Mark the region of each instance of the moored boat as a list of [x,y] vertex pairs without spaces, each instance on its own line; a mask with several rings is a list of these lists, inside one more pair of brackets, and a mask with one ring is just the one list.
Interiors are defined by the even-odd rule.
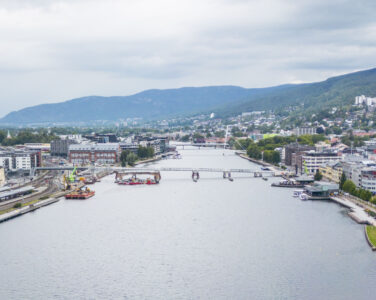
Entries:
[[94,196],[95,195],[95,191],[90,190],[89,188],[84,189],[80,188],[82,189],[78,189],[70,193],[65,195],[65,198],[68,199],[73,199],[82,200],[90,198]]

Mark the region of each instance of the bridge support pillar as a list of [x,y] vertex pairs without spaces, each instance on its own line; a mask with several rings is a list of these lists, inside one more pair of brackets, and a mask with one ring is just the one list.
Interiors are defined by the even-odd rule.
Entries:
[[233,178],[231,176],[231,172],[224,171],[223,174],[223,178],[226,179],[230,179],[228,180],[233,181]]
[[193,171],[192,174],[192,180],[195,182],[197,182],[199,178],[200,178],[199,173],[198,171]]

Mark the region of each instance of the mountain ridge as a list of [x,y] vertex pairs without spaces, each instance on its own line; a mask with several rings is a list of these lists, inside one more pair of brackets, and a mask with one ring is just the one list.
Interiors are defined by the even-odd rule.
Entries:
[[288,106],[301,105],[308,111],[320,108],[324,109],[335,105],[350,104],[357,95],[364,94],[368,96],[376,96],[376,68],[335,76],[319,82],[296,84],[286,84],[262,88],[247,88],[231,85],[195,87],[183,87],[175,89],[150,89],[128,96],[86,96],[55,103],[40,104],[12,112],[0,119],[0,123],[4,124],[53,123],[60,123],[89,122],[103,120],[112,121],[130,118],[141,118],[148,120],[174,117],[214,111],[221,116],[228,116],[254,110],[282,110]]

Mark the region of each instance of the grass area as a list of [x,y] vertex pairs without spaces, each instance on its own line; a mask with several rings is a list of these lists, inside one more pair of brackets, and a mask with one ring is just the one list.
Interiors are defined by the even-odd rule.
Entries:
[[376,246],[376,228],[375,226],[371,226],[369,224],[366,228],[368,237],[371,243],[375,248]]
[[[33,204],[34,204],[42,200],[44,200],[47,198],[42,197],[40,199],[34,200],[26,203],[22,203],[21,206],[21,207],[25,207],[30,205]],[[7,213],[8,213],[14,210],[18,209],[20,208],[11,207],[13,208],[11,208],[4,210],[0,211],[0,215]],[[48,198],[50,197],[46,197]],[[42,199],[43,198],[45,199]]]
[[0,211],[0,215],[7,213],[8,213],[14,210],[14,208],[10,208],[5,210]]

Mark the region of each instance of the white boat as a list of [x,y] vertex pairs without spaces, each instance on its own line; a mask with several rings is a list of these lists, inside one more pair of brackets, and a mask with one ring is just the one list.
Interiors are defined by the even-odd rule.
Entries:
[[303,192],[305,190],[299,189],[295,190],[293,192],[293,197],[300,197],[300,196]]
[[308,200],[308,195],[304,193],[301,193],[299,197],[301,201],[302,200],[305,201],[303,200]]

